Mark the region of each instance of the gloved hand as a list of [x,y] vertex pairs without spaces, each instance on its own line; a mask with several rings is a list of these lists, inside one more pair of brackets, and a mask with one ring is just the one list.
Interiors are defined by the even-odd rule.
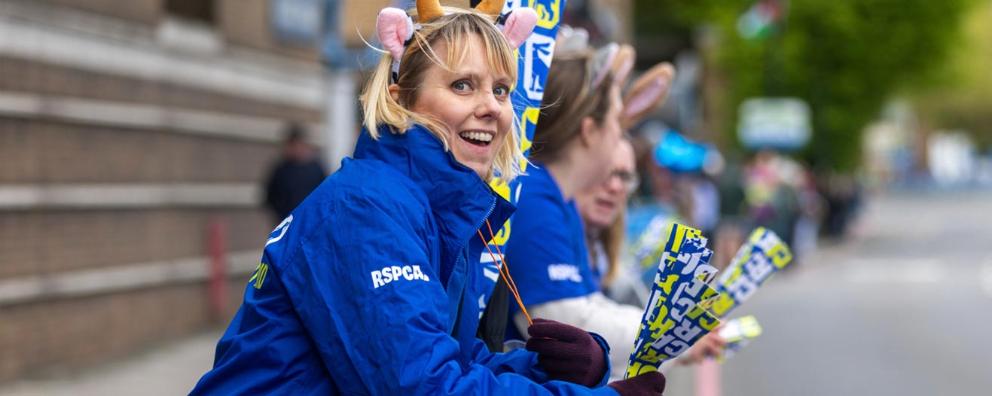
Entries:
[[546,319],[534,319],[533,324],[526,329],[531,338],[526,342],[526,350],[538,353],[538,362],[541,368],[554,380],[562,380],[590,387],[597,385],[606,374],[605,352],[599,344],[588,332],[570,325]]
[[666,383],[666,379],[663,374],[657,371],[653,371],[620,381],[613,382],[607,385],[612,388],[622,396],[661,396],[665,388]]

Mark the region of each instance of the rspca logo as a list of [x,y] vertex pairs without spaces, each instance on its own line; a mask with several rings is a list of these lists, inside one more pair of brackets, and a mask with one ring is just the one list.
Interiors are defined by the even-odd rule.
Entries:
[[417,264],[412,266],[391,266],[385,267],[380,270],[372,271],[371,276],[373,288],[377,289],[394,281],[403,280],[411,281],[414,280],[431,281],[423,272]]
[[548,266],[548,275],[551,281],[569,281],[577,283],[582,283],[582,277],[577,266],[568,264],[554,264]]

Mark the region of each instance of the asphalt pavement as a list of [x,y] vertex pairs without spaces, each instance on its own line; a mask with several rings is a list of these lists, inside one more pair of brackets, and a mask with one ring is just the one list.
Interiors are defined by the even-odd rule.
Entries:
[[879,196],[870,201],[852,239],[844,244],[822,248],[792,272],[777,275],[733,315],[755,314],[765,331],[762,336],[724,364],[721,371],[723,394],[736,396],[815,395],[992,395],[992,298],[992,193],[971,191],[938,193],[908,192]]

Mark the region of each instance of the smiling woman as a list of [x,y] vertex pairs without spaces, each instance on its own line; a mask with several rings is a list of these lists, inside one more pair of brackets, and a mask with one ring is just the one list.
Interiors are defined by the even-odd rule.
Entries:
[[[498,18],[490,13],[440,8],[435,1],[418,1],[418,25],[401,10],[388,8],[379,13],[377,30],[386,52],[363,94],[367,130],[361,134],[353,156],[306,199],[271,236],[261,259],[263,281],[247,286],[242,307],[217,346],[214,368],[202,377],[192,394],[330,394],[435,395],[439,394],[612,395],[617,392],[607,388],[606,345],[580,329],[551,321],[535,321],[532,332],[545,342],[546,349],[491,353],[477,335],[481,295],[489,295],[494,285],[480,265],[470,265],[466,258],[480,257],[487,240],[495,238],[490,224],[504,224],[513,208],[490,188],[484,179],[498,172],[505,179],[516,175],[520,154],[514,139],[510,90],[516,74],[513,50],[534,28],[537,13],[528,8],[516,8]],[[658,377],[645,376],[628,380],[626,389],[657,389]],[[478,8],[499,13],[503,2],[485,1]],[[580,353],[586,360],[569,358]]]
[[[362,98],[366,117],[365,126],[376,138],[378,126],[389,125],[394,133],[402,133],[413,123],[424,125],[454,154],[456,159],[487,179],[497,172],[505,179],[511,179],[520,173],[519,164],[522,157],[517,140],[518,133],[510,133],[513,127],[510,92],[517,77],[516,59],[509,42],[484,18],[457,9],[445,8],[448,15],[428,23],[421,23],[422,27],[411,34],[409,47],[382,59],[366,87]],[[391,45],[387,38],[383,45]],[[394,61],[401,58],[398,67]]]

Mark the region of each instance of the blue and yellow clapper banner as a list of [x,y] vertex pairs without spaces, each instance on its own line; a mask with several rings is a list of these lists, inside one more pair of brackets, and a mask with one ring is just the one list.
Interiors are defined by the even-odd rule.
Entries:
[[[517,7],[526,6],[535,9],[538,15],[538,22],[533,33],[518,49],[518,78],[512,97],[515,121],[519,127],[519,141],[521,150],[526,157],[529,152],[539,116],[542,99],[555,48],[555,39],[561,22],[566,0],[506,0],[503,13]],[[489,185],[500,195],[515,205],[520,195],[521,184],[514,182],[508,183],[496,177]],[[501,262],[495,262],[485,250],[480,258],[487,278],[497,281]],[[500,229],[490,243],[502,247],[509,238],[512,228],[512,217]],[[520,166],[525,172],[528,164],[524,161]],[[488,300],[488,296],[483,296],[482,301]],[[484,304],[479,308],[484,310]]]
[[670,223],[666,229],[662,252],[645,311],[642,318],[633,351],[629,359],[625,377],[630,378],[659,368],[661,364],[684,353],[693,344],[716,327],[721,321],[705,307],[717,296],[717,292],[707,284],[716,276],[717,269],[709,263],[714,252],[706,248],[707,240],[703,238],[700,231],[677,223]]

